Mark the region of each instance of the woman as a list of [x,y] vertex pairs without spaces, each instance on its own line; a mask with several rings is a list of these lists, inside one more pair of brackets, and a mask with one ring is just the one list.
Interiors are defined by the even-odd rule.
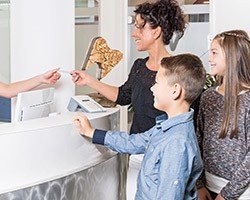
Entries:
[[135,61],[132,67],[127,81],[120,87],[108,85],[92,77],[85,72],[80,70],[76,70],[72,72],[72,80],[78,85],[90,87],[110,100],[115,102],[120,105],[128,105],[132,103],[134,110],[134,115],[131,129],[131,133],[143,132],[155,125],[155,117],[161,114],[161,112],[153,107],[153,96],[150,87],[154,84],[156,72],[157,72],[160,66],[161,60],[164,57],[170,57],[171,55],[164,46],[169,44],[174,32],[182,33],[180,34],[183,35],[186,23],[185,22],[183,13],[178,4],[175,0],[161,0],[154,3],[145,3],[138,5],[135,11],[136,16],[135,23],[135,27],[132,36],[135,40],[138,51],[146,51],[149,56],[145,58],[140,58]]
[[[148,57],[144,58],[140,58],[135,61],[132,67],[127,81],[119,87],[106,84],[97,80],[86,73],[84,71],[76,70],[72,72],[72,80],[78,85],[85,85],[90,87],[98,92],[110,100],[115,102],[120,105],[128,105],[132,104],[134,110],[134,114],[130,132],[131,134],[143,132],[149,129],[155,125],[155,117],[164,113],[153,107],[154,98],[150,89],[153,84],[154,84],[157,71],[160,67],[162,58],[171,56],[171,55],[166,48],[165,45],[169,45],[174,33],[176,32],[180,35],[183,35],[186,25],[183,13],[177,2],[174,0],[160,0],[153,3],[146,2],[137,6],[135,10],[135,26],[131,36],[135,39],[135,41],[138,51],[145,51],[148,53]],[[136,186],[136,177],[140,167],[142,156],[135,158],[134,154],[130,159],[128,177],[128,186],[129,194],[134,197]],[[134,182],[131,185],[130,182]],[[130,174],[135,174],[131,176]]]

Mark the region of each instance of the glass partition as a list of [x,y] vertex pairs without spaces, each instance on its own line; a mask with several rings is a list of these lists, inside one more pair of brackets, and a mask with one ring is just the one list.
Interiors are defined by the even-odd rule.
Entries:
[[[81,69],[82,62],[85,57],[89,44],[92,39],[92,38],[97,37],[99,33],[98,30],[98,1],[94,0],[76,0],[75,3],[75,68],[77,69]],[[76,95],[81,94],[87,94],[93,92],[93,90],[88,87],[80,87],[76,86]],[[96,67],[98,66],[94,66],[88,69],[87,68],[87,72],[93,76],[97,75],[96,74]]]
[[75,0],[75,7],[78,8],[85,8],[94,7],[98,7],[98,1],[96,0]]
[[[209,0],[177,0],[180,5],[196,4],[209,4]],[[147,0],[128,0],[128,6],[135,6],[141,3],[143,3],[147,1],[149,1]],[[155,0],[149,0],[150,1],[157,1]]]
[[0,73],[0,81],[5,83],[9,83],[10,81],[10,19],[9,21],[10,13],[10,2],[5,0],[6,1],[0,0],[0,44],[0,64],[1,68]]
[[[10,81],[10,1],[2,0],[0,0],[0,52],[0,82],[7,83],[11,82]],[[11,99],[0,97],[0,123],[5,122],[10,122],[11,120]]]

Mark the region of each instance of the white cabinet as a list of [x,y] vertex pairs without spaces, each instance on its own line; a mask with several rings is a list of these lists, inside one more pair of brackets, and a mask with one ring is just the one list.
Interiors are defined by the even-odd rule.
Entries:
[[[27,199],[31,196],[38,195],[44,199],[62,199],[63,195],[67,195],[70,200],[88,199],[93,199],[97,200],[102,199],[117,200],[120,193],[118,186],[122,176],[120,168],[121,166],[118,154],[102,146],[97,145],[93,145],[89,139],[80,135],[77,129],[72,122],[73,117],[76,113],[65,114],[27,121],[1,125],[0,142],[0,157],[1,161],[0,170],[0,175],[1,179],[0,186],[0,199],[12,199],[19,197],[19,199]],[[113,108],[104,113],[87,114],[93,127],[105,130],[111,129],[115,130],[119,129],[119,108]],[[109,191],[105,189],[109,184]]]

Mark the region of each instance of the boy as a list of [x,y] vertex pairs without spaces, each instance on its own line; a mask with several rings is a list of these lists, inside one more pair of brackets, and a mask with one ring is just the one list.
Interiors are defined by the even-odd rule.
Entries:
[[136,200],[158,200],[162,199],[167,200],[189,200],[198,199],[195,184],[202,170],[202,163],[193,125],[193,111],[189,106],[199,95],[202,91],[205,81],[205,70],[200,59],[196,56],[189,54],[184,54],[171,57],[163,58],[161,62],[161,66],[156,76],[156,82],[151,88],[154,98],[154,107],[165,112],[167,114],[156,117],[156,126],[143,133],[130,135],[124,132],[120,132],[104,131],[92,128],[85,115],[79,115],[74,118],[74,122],[80,130],[81,134],[93,138],[93,143],[97,144],[101,144],[117,152],[131,154],[144,154],[144,156],[137,181],[137,185]]

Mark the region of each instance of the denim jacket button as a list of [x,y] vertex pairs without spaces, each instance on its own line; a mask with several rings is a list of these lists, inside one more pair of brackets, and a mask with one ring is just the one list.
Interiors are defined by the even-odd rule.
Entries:
[[174,185],[178,185],[179,181],[177,179],[175,182],[174,180]]

